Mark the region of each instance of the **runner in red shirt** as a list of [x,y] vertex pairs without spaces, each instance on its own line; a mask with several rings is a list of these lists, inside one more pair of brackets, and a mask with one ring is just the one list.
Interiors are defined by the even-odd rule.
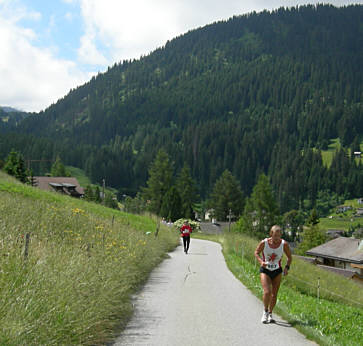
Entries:
[[180,229],[181,236],[183,239],[184,250],[185,254],[187,254],[189,249],[190,241],[190,233],[192,233],[192,229],[190,225],[189,224],[188,220],[185,220],[182,227]]

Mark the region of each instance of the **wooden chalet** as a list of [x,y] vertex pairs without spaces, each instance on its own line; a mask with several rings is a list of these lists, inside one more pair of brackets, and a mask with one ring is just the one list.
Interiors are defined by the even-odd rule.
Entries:
[[313,248],[306,252],[306,254],[315,257],[315,262],[323,266],[327,266],[330,270],[338,272],[339,271],[345,270],[347,275],[351,274],[350,277],[355,280],[363,282],[363,241],[358,239],[342,237],[339,237],[319,246]]
[[38,176],[34,176],[33,179],[33,186],[37,187],[43,190],[52,191],[58,192],[63,194],[78,198],[84,197],[84,189],[80,185],[76,178],[72,177],[56,177]]

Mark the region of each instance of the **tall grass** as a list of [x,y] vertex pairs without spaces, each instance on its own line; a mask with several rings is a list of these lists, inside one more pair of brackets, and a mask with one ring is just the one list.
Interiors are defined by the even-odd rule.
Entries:
[[[338,275],[323,270],[299,259],[294,256],[289,275],[283,278],[278,298],[277,311],[293,325],[310,338],[323,345],[361,345],[363,332],[363,291],[362,286]],[[255,261],[254,252],[258,242],[256,240],[240,234],[232,233],[208,239],[219,241],[223,247],[223,252],[230,270],[256,295],[260,298],[262,297],[262,290],[259,277],[258,265]]]
[[[0,295],[1,299],[0,312],[0,345],[89,345],[102,344],[113,338],[115,334],[127,321],[132,311],[130,300],[131,293],[145,280],[152,268],[164,258],[166,253],[177,245],[179,240],[177,233],[165,228],[160,231],[156,239],[153,234],[156,228],[156,219],[126,214],[94,204],[46,192],[20,184],[0,172]],[[26,234],[31,235],[27,256],[25,256]]]

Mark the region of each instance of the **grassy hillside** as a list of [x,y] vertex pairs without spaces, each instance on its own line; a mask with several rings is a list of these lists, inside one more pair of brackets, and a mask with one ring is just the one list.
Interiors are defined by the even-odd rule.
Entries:
[[[152,268],[164,258],[166,253],[178,244],[178,234],[168,229],[161,229],[157,239],[153,234],[156,228],[156,220],[151,218],[126,214],[94,204],[48,192],[20,184],[0,171],[0,294],[2,301],[0,316],[0,345],[90,345],[101,344],[112,339],[116,330],[121,328],[131,314],[130,294],[145,280]],[[30,243],[26,247],[27,237]]]

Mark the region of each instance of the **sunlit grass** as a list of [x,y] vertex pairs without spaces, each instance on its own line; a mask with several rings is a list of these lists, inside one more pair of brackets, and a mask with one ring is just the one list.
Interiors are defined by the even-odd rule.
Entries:
[[[166,253],[177,245],[179,241],[178,233],[163,227],[156,239],[154,235],[157,219],[127,214],[94,204],[25,186],[0,173],[0,295],[2,302],[0,309],[0,345],[87,345],[101,344],[113,338],[115,333],[128,319],[132,310],[130,300],[130,296],[147,277],[152,268],[164,258]],[[25,254],[25,240],[28,233],[30,237],[27,258]]]
[[[307,336],[323,345],[360,345],[363,332],[363,290],[361,285],[333,273],[327,272],[313,265],[294,257],[289,275],[283,279],[279,294],[276,311]],[[199,235],[199,237],[220,242],[223,247],[223,252],[228,266],[235,276],[258,297],[262,298],[262,290],[259,277],[259,267],[254,258],[254,251],[258,242],[253,239],[240,234],[233,233],[206,237]]]

